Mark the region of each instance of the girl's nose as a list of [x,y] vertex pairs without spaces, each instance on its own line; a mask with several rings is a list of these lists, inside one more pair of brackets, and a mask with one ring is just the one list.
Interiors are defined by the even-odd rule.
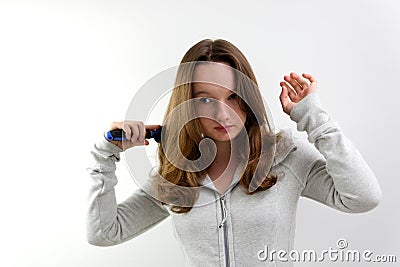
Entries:
[[221,101],[215,101],[217,102],[214,108],[214,117],[217,121],[222,122],[228,121],[230,118],[232,111],[230,107],[228,105]]

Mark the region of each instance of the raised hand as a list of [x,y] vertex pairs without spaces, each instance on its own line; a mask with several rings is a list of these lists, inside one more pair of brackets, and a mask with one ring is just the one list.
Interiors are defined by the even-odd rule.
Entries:
[[288,75],[284,75],[284,81],[280,82],[282,89],[280,96],[280,101],[284,112],[289,115],[294,106],[309,94],[316,92],[317,88],[317,82],[315,78],[310,74],[303,73],[301,76],[293,72]]

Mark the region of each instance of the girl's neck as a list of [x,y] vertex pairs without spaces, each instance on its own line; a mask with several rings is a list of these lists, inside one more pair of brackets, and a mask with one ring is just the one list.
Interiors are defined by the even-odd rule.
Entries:
[[236,169],[239,163],[238,156],[235,146],[231,147],[231,143],[228,141],[226,142],[215,142],[217,149],[217,153],[215,159],[207,169],[207,172],[211,180],[214,181],[222,177],[224,178],[218,183],[224,183],[224,181],[229,184],[232,178],[233,173]]
[[237,152],[236,147],[234,142],[226,141],[222,142],[218,141],[214,141],[216,145],[217,153],[216,151],[216,156],[212,165],[228,165],[229,161],[232,156],[232,160],[236,160],[237,154]]

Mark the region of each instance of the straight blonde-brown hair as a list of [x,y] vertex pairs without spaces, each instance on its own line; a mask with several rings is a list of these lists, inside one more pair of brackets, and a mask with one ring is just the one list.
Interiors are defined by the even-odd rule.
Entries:
[[[189,120],[194,111],[189,108],[178,112],[179,116],[174,119],[187,122],[177,136],[167,134],[175,124],[167,120],[172,111],[180,107],[179,105],[193,98],[193,92],[192,83],[189,82],[197,65],[202,62],[208,62],[225,63],[242,74],[246,79],[238,78],[236,90],[239,96],[239,106],[247,114],[244,130],[247,131],[248,141],[244,140],[243,144],[247,144],[248,158],[243,155],[238,155],[241,160],[247,161],[247,165],[242,173],[239,182],[245,191],[249,195],[266,190],[277,183],[277,175],[269,168],[274,160],[275,152],[275,145],[281,137],[281,133],[274,134],[271,128],[254,73],[248,61],[239,49],[228,41],[220,39],[215,40],[205,39],[192,46],[185,54],[178,69],[175,85],[164,117],[163,126],[164,137],[162,143],[158,145],[158,156],[159,166],[156,174],[158,198],[163,204],[172,203],[171,211],[178,213],[188,212],[194,206],[199,195],[199,189],[206,175],[206,171],[189,171],[178,167],[173,163],[180,162],[183,155],[188,161],[195,161],[201,157],[213,157],[206,153],[200,154],[199,144],[202,139],[200,123],[195,119]],[[254,181],[258,182],[258,187],[254,190],[248,190]],[[266,149],[262,149],[261,142],[265,142]],[[184,65],[195,61],[196,64]]]

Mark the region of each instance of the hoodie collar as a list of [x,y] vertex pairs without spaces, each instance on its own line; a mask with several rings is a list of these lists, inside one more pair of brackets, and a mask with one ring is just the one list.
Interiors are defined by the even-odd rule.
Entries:
[[[229,192],[239,181],[240,177],[242,176],[242,172],[238,172],[244,168],[244,162],[240,162],[234,173],[231,183],[226,191],[226,193],[224,194],[229,193]],[[217,192],[219,193],[217,189],[215,188],[214,184],[208,174],[206,174],[206,177],[203,182],[202,185],[207,188]]]
[[[282,162],[291,152],[297,149],[297,147],[294,142],[292,133],[290,129],[281,129],[281,138],[276,145],[275,158],[275,166]],[[234,174],[230,185],[226,191],[227,194],[238,182],[242,174],[242,170],[244,166],[244,162],[240,162]],[[212,190],[218,192],[208,174],[207,174],[202,184],[204,187]]]
[[291,152],[296,150],[297,148],[296,144],[295,144],[293,135],[291,129],[287,128],[288,129],[283,129],[279,132],[281,132],[281,138],[277,144],[276,143],[275,160],[275,165],[277,165],[283,161]]

